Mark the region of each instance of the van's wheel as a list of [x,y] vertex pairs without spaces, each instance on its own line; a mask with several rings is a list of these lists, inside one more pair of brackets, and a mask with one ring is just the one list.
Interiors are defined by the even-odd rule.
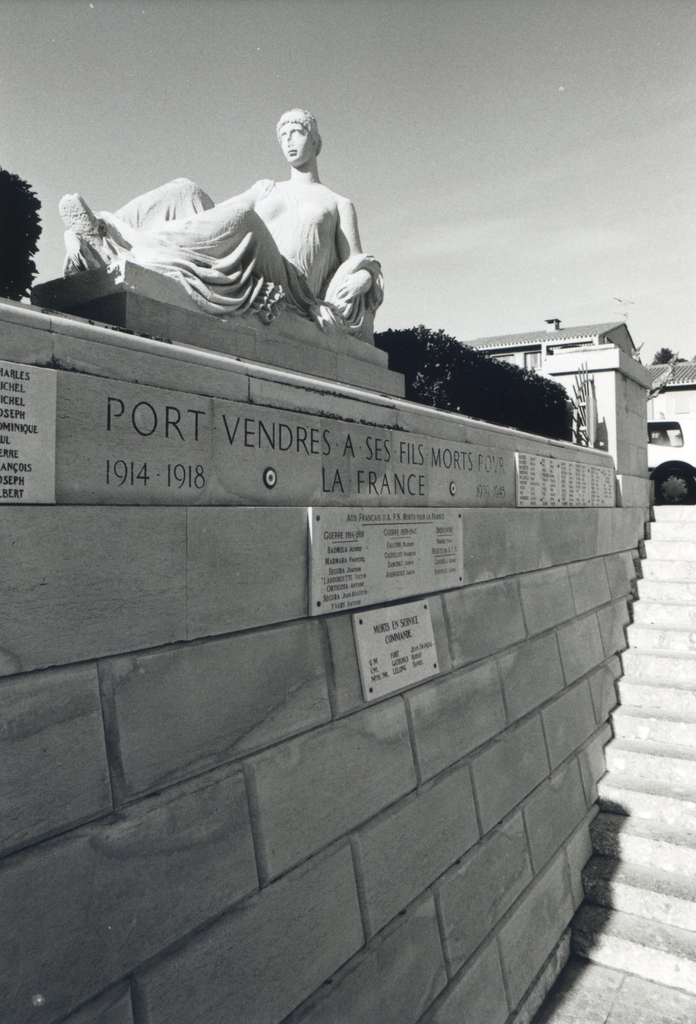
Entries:
[[655,485],[655,504],[693,504],[696,500],[696,482],[691,474],[687,470],[673,468],[655,472],[653,477]]

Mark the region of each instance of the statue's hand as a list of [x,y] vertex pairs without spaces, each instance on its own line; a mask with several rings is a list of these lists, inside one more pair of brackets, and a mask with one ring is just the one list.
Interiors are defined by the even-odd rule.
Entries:
[[338,304],[345,302],[349,302],[358,295],[368,291],[372,284],[372,276],[369,271],[362,269],[349,275],[336,291],[332,300]]

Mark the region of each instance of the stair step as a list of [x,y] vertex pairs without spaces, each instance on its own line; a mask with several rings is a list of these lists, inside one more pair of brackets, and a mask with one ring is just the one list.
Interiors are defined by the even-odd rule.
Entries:
[[696,560],[696,540],[683,540],[679,539],[671,540],[655,540],[651,539],[644,542],[648,561],[655,559],[671,561],[692,561]]
[[655,506],[654,510],[656,522],[670,522],[678,520],[696,522],[696,506],[682,505],[678,505],[672,506],[667,505],[663,506]]
[[696,713],[696,681],[685,680],[647,679],[631,675],[622,677],[617,683],[619,698],[622,704],[640,708],[655,708],[676,713],[685,712]]
[[625,674],[633,676],[673,680],[691,680],[696,682],[696,653],[685,651],[681,652],[651,649],[646,648],[639,650],[629,648],[621,654]]
[[594,856],[585,866],[582,873],[585,895],[590,902],[687,930],[696,933],[696,880],[663,870],[623,862],[614,858],[603,856]]
[[663,520],[652,523],[650,529],[651,540],[658,541],[696,541],[696,519],[683,519],[681,520],[667,521]]
[[[632,975],[626,975],[616,1002],[613,1018],[609,1018],[610,1024],[668,1024],[694,1024],[696,1020],[696,997],[685,992]],[[572,1024],[581,1024],[579,1020]]]
[[605,748],[607,768],[610,772],[674,783],[678,785],[696,785],[696,748],[646,741],[627,739],[614,739]]
[[[645,578],[638,580],[638,591],[640,600],[634,603],[634,614],[638,613],[638,609],[644,600],[648,602],[660,602],[696,604],[696,579],[688,580],[672,579],[673,573],[672,571],[668,579],[651,579]],[[674,566],[669,566],[673,570]]]
[[696,601],[691,603],[684,601],[652,601],[642,598],[633,605],[633,622],[642,625],[663,626],[684,629],[696,629]]
[[634,649],[643,650],[671,651],[682,653],[696,653],[696,630],[674,627],[666,625],[650,625],[633,623],[627,627],[627,635],[629,646]]
[[594,962],[691,993],[696,995],[696,934],[673,926],[645,920],[641,917],[589,904],[583,904],[573,920],[573,947],[578,954]]
[[641,564],[644,579],[667,581],[675,580],[687,582],[696,580],[696,560],[681,559],[677,565],[674,560],[661,560],[653,558],[643,560]]
[[676,825],[692,831],[696,831],[696,786],[680,784],[619,773],[607,772],[598,783],[599,803],[602,810],[663,822],[669,825]]
[[623,739],[645,740],[660,743],[674,744],[683,747],[696,748],[696,714],[689,712],[675,712],[652,708],[646,709],[620,705],[612,714],[612,723],[615,737]]
[[696,833],[664,823],[605,812],[601,812],[590,825],[593,849],[602,856],[620,858],[631,863],[659,869],[668,872],[673,872],[696,879]]

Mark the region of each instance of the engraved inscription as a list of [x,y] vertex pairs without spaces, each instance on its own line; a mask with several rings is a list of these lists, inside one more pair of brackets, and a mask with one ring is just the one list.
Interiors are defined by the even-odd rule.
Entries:
[[21,364],[0,361],[0,503],[8,504],[29,503],[55,503],[56,380],[57,371]]
[[516,490],[516,502],[518,507],[613,507],[615,503],[615,489],[613,468],[606,466],[600,466],[516,452],[517,479]]
[[62,373],[58,382],[58,451],[56,485],[58,501],[88,501],[112,504],[210,504],[210,480],[212,468],[212,420],[210,398],[113,380]]

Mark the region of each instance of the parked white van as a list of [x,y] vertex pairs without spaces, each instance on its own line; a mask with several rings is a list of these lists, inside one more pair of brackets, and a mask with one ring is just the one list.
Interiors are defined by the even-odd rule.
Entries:
[[648,465],[650,476],[655,485],[655,504],[696,504],[696,421],[684,419],[680,421],[670,420],[648,421]]

